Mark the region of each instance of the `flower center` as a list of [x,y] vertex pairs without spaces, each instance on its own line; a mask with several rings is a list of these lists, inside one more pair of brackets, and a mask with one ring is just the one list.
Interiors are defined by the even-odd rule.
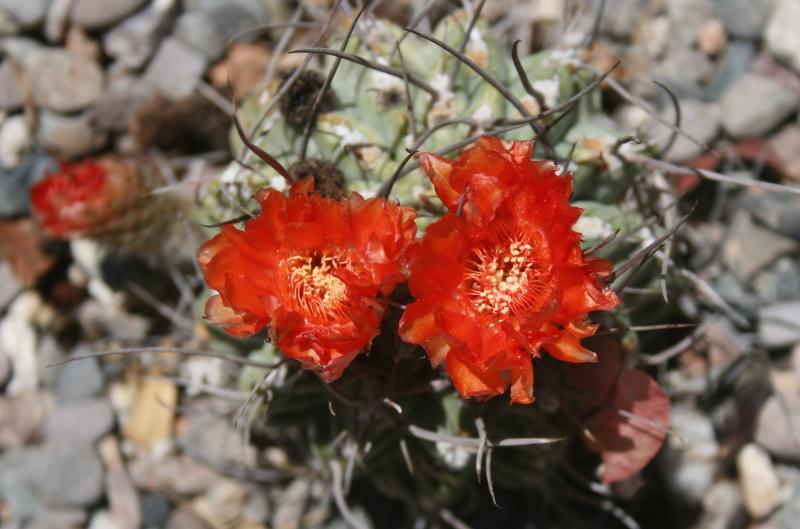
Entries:
[[349,302],[349,292],[346,283],[335,274],[338,270],[350,268],[351,264],[349,257],[321,251],[316,251],[308,254],[293,255],[284,260],[284,268],[286,272],[284,290],[294,310],[300,312],[308,319],[316,322],[331,323],[344,320]]
[[539,234],[528,236],[505,230],[497,230],[487,239],[482,241],[472,249],[473,256],[469,261],[462,285],[474,308],[479,312],[496,317],[502,320],[525,312],[538,310],[552,291],[549,249]]

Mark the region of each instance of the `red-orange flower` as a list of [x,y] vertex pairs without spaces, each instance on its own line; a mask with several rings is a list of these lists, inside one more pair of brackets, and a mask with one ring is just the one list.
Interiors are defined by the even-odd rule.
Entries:
[[[530,160],[533,142],[503,142],[498,138],[484,137],[453,161],[431,154],[422,154],[421,163],[450,212],[427,228],[424,238],[413,248],[409,284],[416,301],[408,306],[400,324],[400,335],[408,342],[423,345],[434,367],[443,361],[458,391],[465,397],[485,398],[503,393],[510,386],[512,403],[533,403],[533,378],[532,357],[539,357],[541,348],[557,359],[568,362],[596,362],[596,355],[579,344],[581,338],[595,334],[596,326],[588,320],[588,312],[613,308],[619,301],[616,294],[598,281],[612,271],[608,260],[584,258],[580,248],[580,235],[571,228],[582,211],[569,205],[572,188],[571,175],[559,176],[552,162]],[[456,212],[464,194],[461,216]]]
[[355,193],[340,200],[322,197],[313,191],[313,180],[308,178],[295,183],[287,196],[274,190],[261,189],[255,196],[261,205],[261,213],[241,230],[230,225],[224,226],[219,234],[201,246],[197,257],[210,288],[219,292],[207,302],[206,317],[212,323],[221,325],[230,335],[242,337],[252,335],[269,326],[272,340],[285,355],[298,360],[306,367],[318,371],[327,382],[337,379],[358,353],[366,349],[378,332],[385,305],[377,296],[387,296],[406,276],[403,255],[416,233],[414,210],[378,198],[366,199]]

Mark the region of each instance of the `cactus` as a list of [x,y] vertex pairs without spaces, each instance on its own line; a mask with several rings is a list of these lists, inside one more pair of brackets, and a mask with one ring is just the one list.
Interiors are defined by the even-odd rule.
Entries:
[[[659,205],[654,189],[644,188],[647,211],[631,208],[630,188],[639,170],[621,154],[623,149],[648,149],[629,145],[601,111],[596,90],[599,80],[571,54],[552,49],[517,59],[495,41],[487,24],[459,11],[440,20],[429,43],[384,20],[364,17],[349,39],[331,43],[330,48],[304,51],[322,55],[320,63],[299,74],[282,102],[274,105],[280,80],[246,100],[238,111],[243,130],[256,130],[250,141],[284,167],[293,182],[287,199],[285,178],[260,156],[232,163],[200,193],[194,217],[208,223],[238,218],[244,209],[257,217],[239,229],[229,226],[202,247],[199,259],[211,286],[222,293],[206,305],[209,319],[235,336],[251,336],[266,327],[269,344],[233,339],[215,331],[211,339],[215,347],[234,347],[258,362],[274,362],[274,369],[246,367],[240,375],[240,389],[253,392],[252,434],[288,448],[294,465],[319,478],[351,525],[362,527],[348,504],[363,507],[377,526],[410,527],[418,518],[480,520],[485,506],[504,497],[518,513],[541,507],[547,514],[564,483],[575,441],[580,440],[603,458],[605,482],[620,481],[640,470],[655,454],[665,435],[670,400],[644,372],[626,367],[634,363],[641,347],[635,331],[618,332],[639,321],[645,309],[633,303],[625,315],[607,312],[597,319],[610,334],[583,342],[600,357],[597,365],[564,364],[544,355],[536,362],[536,403],[509,406],[502,398],[486,399],[486,388],[475,391],[431,368],[419,343],[433,356],[431,342],[408,340],[410,323],[403,323],[414,299],[401,283],[390,297],[376,294],[382,321],[361,351],[331,372],[331,361],[289,346],[275,309],[290,294],[275,293],[273,268],[287,243],[270,227],[274,254],[252,269],[247,252],[258,251],[255,236],[263,231],[265,210],[276,219],[317,208],[344,208],[351,219],[362,198],[339,198],[352,191],[366,197],[386,195],[417,212],[417,227],[423,233],[432,218],[447,214],[479,223],[482,215],[456,195],[443,198],[439,164],[448,164],[447,159],[423,155],[423,170],[401,170],[410,150],[455,156],[459,144],[485,133],[511,140],[538,139],[532,157],[537,161],[549,155],[574,175],[576,205],[585,211],[576,227],[584,236],[581,247],[613,262],[619,271],[634,268],[663,243],[662,239],[638,252],[665,230],[641,225]],[[345,55],[318,110],[314,103],[343,46]],[[637,277],[640,285],[658,286],[658,267],[649,266]],[[311,253],[318,266],[344,267],[345,258]],[[598,282],[604,260],[586,259],[587,276]],[[584,351],[575,337],[575,346],[558,358],[585,362]],[[339,283],[302,283],[313,291],[338,292]],[[238,296],[269,300],[245,310],[232,299]],[[579,450],[581,469],[597,470],[597,461]],[[512,401],[528,403],[533,399],[513,383]],[[244,147],[235,130],[231,132],[231,152],[238,157]],[[647,411],[633,429],[628,418],[635,408]],[[480,72],[444,48],[459,49],[464,41],[463,54]],[[616,231],[632,235],[599,249]],[[595,308],[610,309],[616,303],[610,294]],[[556,171],[552,164],[536,161],[537,171]],[[542,114],[534,130],[522,119]],[[322,198],[309,188],[308,175],[313,177]],[[301,237],[314,238],[311,227]],[[253,290],[239,287],[252,280]],[[308,339],[316,344],[330,337]],[[301,367],[317,370],[319,378]]]

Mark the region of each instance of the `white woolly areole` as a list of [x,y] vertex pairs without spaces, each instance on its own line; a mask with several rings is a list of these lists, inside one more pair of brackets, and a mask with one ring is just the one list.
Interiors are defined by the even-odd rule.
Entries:
[[614,233],[613,227],[607,222],[601,218],[588,215],[582,215],[573,226],[574,230],[582,235],[584,239],[594,240],[595,239],[605,239]]

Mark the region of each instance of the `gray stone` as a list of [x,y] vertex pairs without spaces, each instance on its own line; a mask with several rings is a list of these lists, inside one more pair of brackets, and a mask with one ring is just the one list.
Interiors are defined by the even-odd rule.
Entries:
[[713,64],[703,52],[683,47],[669,49],[661,62],[654,67],[653,74],[655,79],[665,84],[680,98],[700,98],[705,91],[705,87],[713,75]]
[[12,520],[22,520],[32,517],[41,510],[40,500],[36,496],[31,485],[27,480],[26,469],[28,461],[27,450],[22,449],[5,453],[0,461],[0,495]]
[[37,153],[28,157],[14,168],[9,170],[0,168],[0,217],[15,217],[28,215],[30,209],[29,188],[31,184],[43,177],[46,172],[54,170],[58,166],[53,159],[41,153]]
[[722,107],[722,123],[725,130],[735,138],[756,137],[768,132],[774,128],[791,115],[797,108],[800,101],[800,96],[773,79],[756,74],[748,73],[743,76],[725,91],[720,100]]
[[770,519],[765,529],[796,529],[798,520],[800,520],[800,483],[795,483],[790,495],[787,499],[782,508]]
[[[96,358],[88,358],[70,362],[54,369],[58,370],[55,390],[58,397],[62,402],[87,400],[100,394],[104,386],[103,374]],[[91,348],[82,345],[73,351],[72,356],[82,356],[93,352]]]
[[740,211],[734,218],[722,251],[722,261],[743,283],[748,283],[757,273],[773,263],[781,256],[796,251],[797,245],[793,240],[768,229],[763,228],[754,224],[748,212]]
[[796,182],[800,182],[800,125],[792,123],[786,126],[769,138],[769,145],[782,164],[782,169],[786,177]]
[[311,491],[311,484],[306,478],[296,478],[285,490],[276,503],[276,508],[271,520],[272,527],[300,527],[301,521],[305,507],[309,499]]
[[204,520],[195,514],[188,508],[180,508],[172,513],[169,518],[166,525],[166,529],[213,529]]
[[[681,129],[701,143],[710,144],[720,131],[719,106],[712,104],[706,104],[700,101],[692,99],[683,99],[679,101],[682,116]],[[702,148],[683,135],[678,135],[671,148],[665,155],[668,160],[680,163],[688,160],[703,152]],[[672,135],[672,130],[654,120],[648,131],[651,141],[662,149]],[[674,123],[675,117],[672,105],[667,105],[661,116],[669,122]]]
[[142,341],[147,337],[150,327],[150,320],[139,314],[127,312],[117,309],[111,309],[106,305],[96,300],[86,300],[79,308],[79,317],[83,326],[93,332],[105,333],[118,340],[125,342],[137,343]]
[[140,8],[145,4],[146,0],[74,0],[71,12],[71,20],[73,24],[88,30],[100,29],[110,26]]
[[159,528],[164,526],[170,513],[170,503],[166,496],[155,494],[147,494],[142,497],[141,502],[142,524],[145,529],[152,528]]
[[200,80],[205,70],[206,62],[205,58],[199,53],[185,45],[173,37],[169,37],[163,41],[147,70],[144,77],[151,84],[161,93],[171,98],[178,99],[191,95],[195,87]]
[[74,0],[52,0],[51,5],[46,16],[44,33],[47,40],[52,43],[59,42],[63,39],[69,21],[72,4]]
[[795,300],[767,305],[758,310],[758,337],[761,344],[767,347],[781,347],[790,346],[800,342],[800,300]]
[[30,60],[37,54],[41,52],[45,49],[39,42],[33,39],[24,37],[12,37],[0,39],[0,51],[4,52],[6,56],[24,69]]
[[201,11],[189,11],[182,14],[177,20],[174,30],[173,35],[183,43],[199,52],[210,61],[214,61],[221,56],[225,48],[226,40],[220,33],[217,24],[209,14]]
[[800,196],[794,194],[784,193],[777,194],[764,192],[750,191],[746,206],[757,220],[767,226],[800,241]]
[[9,264],[4,261],[0,261],[0,311],[4,311],[9,304],[24,287],[18,282]]
[[84,506],[93,504],[103,496],[103,469],[102,464],[92,445],[55,441],[30,450],[30,460],[27,466],[28,478],[36,495],[51,506]]
[[10,61],[3,61],[0,65],[0,110],[15,110],[22,107],[23,102],[22,97],[17,80],[12,67]]
[[614,13],[614,16],[604,16],[601,21],[600,32],[622,39],[628,38],[638,27],[641,21],[645,16],[646,3],[639,0],[609,0],[605,6],[606,14]]
[[800,299],[800,264],[797,256],[781,258],[772,266],[758,274],[753,281],[753,287],[759,297],[763,302],[770,303]]
[[52,387],[56,384],[57,376],[59,372],[57,368],[47,367],[66,359],[66,354],[64,350],[52,334],[48,333],[41,335],[38,343],[37,354],[39,361],[39,379],[44,387]]
[[771,0],[715,0],[714,12],[723,22],[727,31],[734,37],[739,38],[756,40],[760,39],[771,12]]
[[710,418],[693,407],[679,404],[673,407],[671,414],[671,429],[675,434],[668,436],[664,449],[664,456],[661,460],[665,474],[673,490],[690,502],[700,502],[714,481],[717,470],[717,457],[719,448]]
[[45,49],[33,54],[25,66],[25,70],[28,75],[33,97],[37,104],[51,110],[61,112],[72,112],[80,110],[88,106],[99,96],[103,89],[103,73],[99,65],[91,59],[79,54],[60,49]]
[[114,71],[140,69],[152,55],[158,43],[161,34],[165,31],[173,13],[177,7],[177,0],[162,0],[150,4],[146,9],[127,19],[104,35],[103,40],[103,47],[106,54],[116,59],[113,67]]
[[63,158],[72,159],[81,157],[101,149],[106,143],[108,139],[106,132],[96,129],[91,122],[89,114],[85,113],[74,115],[64,115],[46,111],[42,111],[40,115],[40,122],[37,137],[41,146]]
[[19,27],[25,29],[33,28],[41,24],[44,19],[47,8],[50,0],[0,0],[0,10],[6,11]]
[[695,524],[694,529],[732,529],[742,524],[746,518],[743,507],[741,492],[735,484],[729,481],[719,481],[713,485],[703,498],[703,510],[699,521]]
[[17,35],[21,30],[18,24],[13,18],[10,13],[4,10],[0,10],[0,37],[4,37]]
[[131,460],[128,465],[128,470],[135,485],[139,488],[144,490],[165,493],[169,495],[188,496],[196,495],[205,491],[216,481],[222,477],[206,466],[186,455],[176,455],[157,459],[152,457],[138,457]]
[[114,416],[113,411],[108,401],[100,399],[83,401],[63,406],[56,409],[51,415],[46,418],[44,425],[44,434],[46,438],[54,442],[61,440],[65,442],[75,442],[94,443],[114,427]]
[[25,527],[25,529],[56,529],[75,528],[84,526],[87,520],[87,515],[85,511],[81,509],[59,509],[57,510],[47,510],[38,512],[30,522]]
[[20,114],[9,117],[0,124],[0,167],[7,168],[12,168],[17,166],[33,147],[33,137],[25,115]]
[[756,56],[756,47],[754,43],[750,41],[734,40],[729,43],[727,48],[720,60],[716,72],[712,77],[711,81],[705,93],[709,99],[716,99],[723,93],[746,72],[749,70]]
[[98,128],[120,133],[126,132],[131,118],[139,105],[153,95],[153,88],[138,77],[130,75],[122,75],[110,82],[108,88],[88,111],[90,120]]
[[670,32],[672,36],[672,44],[676,44],[681,47],[689,47],[695,43],[703,26],[713,15],[713,0],[667,0],[667,12],[671,23],[670,28]]
[[797,28],[797,22],[800,18],[800,0],[779,0],[776,7],[771,16],[764,35],[766,46],[775,57],[791,66],[795,71],[800,72],[800,33]]
[[796,462],[800,462],[800,403],[800,395],[793,393],[776,393],[771,396],[762,407],[756,423],[754,436],[756,442],[774,456],[783,459]]

